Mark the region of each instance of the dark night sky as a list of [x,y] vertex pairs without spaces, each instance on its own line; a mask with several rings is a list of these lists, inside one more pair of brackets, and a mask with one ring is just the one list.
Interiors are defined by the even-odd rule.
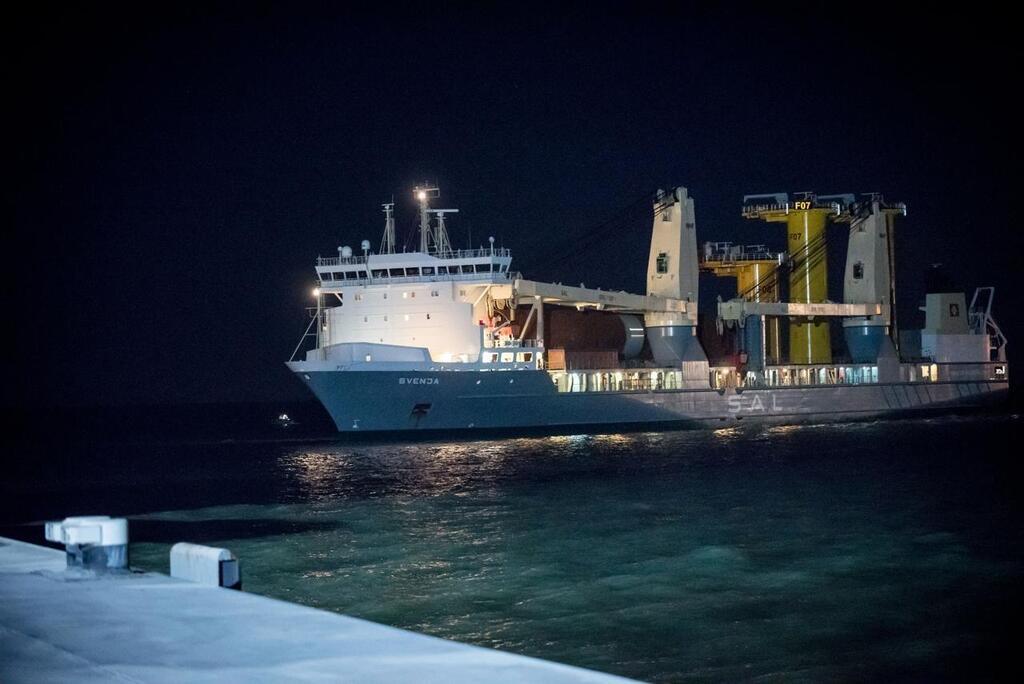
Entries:
[[[283,365],[306,325],[314,257],[381,234],[380,201],[399,198],[399,231],[411,231],[414,220],[408,189],[423,178],[440,181],[445,205],[461,208],[451,227],[456,243],[493,235],[514,250],[516,267],[533,277],[639,290],[643,285],[649,227],[641,212],[623,218],[593,241],[592,230],[659,185],[685,184],[696,199],[699,238],[782,244],[782,233],[739,218],[743,193],[812,190],[822,193],[880,191],[911,209],[898,238],[902,300],[912,312],[927,263],[948,263],[965,287],[997,285],[997,314],[1014,342],[1022,316],[1010,306],[1022,246],[1012,212],[1020,178],[1020,49],[995,16],[926,17],[853,7],[842,13],[686,9],[606,12],[592,5],[541,16],[476,9],[438,13],[422,4],[364,15],[286,3],[270,9],[243,4],[137,14],[137,10],[51,7],[6,21],[8,176],[3,188],[10,226],[3,236],[8,268],[4,293],[14,335],[2,401],[10,406],[292,399],[303,394]],[[575,262],[565,255],[587,245]]]

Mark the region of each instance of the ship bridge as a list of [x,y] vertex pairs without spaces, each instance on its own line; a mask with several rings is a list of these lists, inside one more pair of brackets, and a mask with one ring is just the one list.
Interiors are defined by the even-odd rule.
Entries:
[[420,252],[371,254],[352,256],[350,248],[342,247],[338,257],[317,259],[316,270],[322,291],[328,293],[346,286],[393,283],[397,284],[406,283],[489,279],[494,282],[506,282],[510,279],[511,253],[508,248],[495,248],[492,244],[490,248],[449,250],[443,253],[424,253]]

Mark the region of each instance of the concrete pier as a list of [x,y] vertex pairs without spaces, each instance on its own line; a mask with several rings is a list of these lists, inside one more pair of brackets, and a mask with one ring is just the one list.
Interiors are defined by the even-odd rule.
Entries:
[[198,584],[148,572],[101,576],[66,570],[64,552],[0,537],[0,681],[9,684],[20,682],[285,682],[314,681],[391,682],[581,682],[608,683],[628,680],[583,669],[444,640],[341,615],[250,594]]

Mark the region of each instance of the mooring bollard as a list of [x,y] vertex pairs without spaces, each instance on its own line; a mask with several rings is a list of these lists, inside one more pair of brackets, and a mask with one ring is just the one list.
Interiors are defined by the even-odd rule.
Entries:
[[65,544],[68,568],[81,568],[98,572],[104,572],[112,570],[126,570],[128,566],[128,525],[126,519],[106,516],[80,516],[67,518],[62,521],[45,522],[45,538],[49,541]]
[[181,542],[174,545],[170,553],[170,576],[203,584],[241,590],[241,575],[239,562],[232,552],[226,549]]

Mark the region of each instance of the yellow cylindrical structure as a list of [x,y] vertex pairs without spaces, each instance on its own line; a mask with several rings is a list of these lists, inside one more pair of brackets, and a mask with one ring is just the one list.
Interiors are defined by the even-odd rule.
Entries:
[[[788,247],[790,256],[796,263],[789,276],[789,298],[791,302],[804,303],[817,303],[827,300],[827,259],[824,234],[828,217],[833,212],[829,209],[815,208],[811,209],[791,211],[786,217],[788,232]],[[808,319],[792,318],[789,327],[789,352],[790,362],[795,364],[832,363],[828,318]]]
[[778,290],[777,285],[772,276],[777,267],[776,262],[764,261],[753,261],[746,263],[740,263],[736,264],[737,289],[748,301],[771,302],[779,301],[777,295]]
[[[777,268],[777,262],[762,260],[747,263],[737,264],[736,271],[738,293],[743,293],[748,301],[768,302],[778,302],[779,285],[774,275]],[[765,322],[764,331],[764,350],[767,357],[772,363],[780,363],[781,355],[778,319],[773,318]]]

